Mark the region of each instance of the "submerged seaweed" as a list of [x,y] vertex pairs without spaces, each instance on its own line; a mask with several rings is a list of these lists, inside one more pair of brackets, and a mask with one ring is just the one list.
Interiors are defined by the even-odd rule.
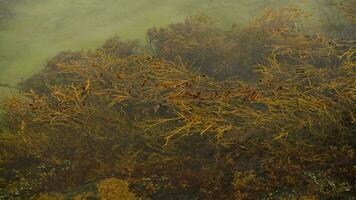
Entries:
[[[306,20],[307,16],[300,10],[289,7],[270,11],[245,27],[219,28],[212,19],[204,15],[190,16],[183,22],[170,25],[165,28],[154,28],[147,31],[147,48],[141,47],[137,41],[123,41],[116,37],[109,40],[103,47],[91,52],[63,52],[51,60],[42,72],[20,84],[22,94],[8,99],[3,103],[4,114],[0,120],[3,127],[0,137],[0,180],[4,186],[0,194],[9,199],[56,199],[66,198],[73,199],[112,199],[126,194],[128,198],[177,199],[351,199],[355,193],[355,168],[354,164],[356,105],[355,45],[352,41],[338,40],[321,33],[308,34],[296,25]],[[90,183],[97,184],[97,188],[79,189]]]

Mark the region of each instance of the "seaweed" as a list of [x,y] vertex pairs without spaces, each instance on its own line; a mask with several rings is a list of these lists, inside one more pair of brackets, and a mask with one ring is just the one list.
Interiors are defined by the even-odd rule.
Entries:
[[356,3],[354,0],[347,1],[343,0],[338,3],[338,7],[344,12],[345,16],[346,17],[354,23],[356,22],[355,10],[354,6]]
[[[20,84],[21,94],[3,101],[4,112],[2,120],[7,127],[0,136],[0,166],[6,168],[7,172],[0,172],[0,177],[7,181],[5,189],[11,197],[34,198],[38,196],[43,198],[60,193],[70,199],[103,198],[110,193],[116,197],[118,192],[124,190],[130,198],[178,199],[346,199],[354,195],[355,110],[356,92],[355,47],[352,41],[339,40],[322,33],[308,33],[299,26],[309,16],[297,9],[289,7],[269,11],[245,27],[220,28],[215,21],[204,15],[190,16],[183,22],[170,25],[165,28],[152,28],[147,33],[147,48],[142,47],[135,41],[121,41],[118,37],[108,40],[104,46],[94,51],[62,53],[49,62],[43,71]],[[90,183],[99,186],[98,191],[92,187],[86,191],[68,192],[69,188],[78,188]],[[23,184],[30,185],[36,180],[36,187],[19,190]],[[11,179],[8,175],[16,172],[19,176]],[[30,164],[23,164],[23,160],[31,160]]]

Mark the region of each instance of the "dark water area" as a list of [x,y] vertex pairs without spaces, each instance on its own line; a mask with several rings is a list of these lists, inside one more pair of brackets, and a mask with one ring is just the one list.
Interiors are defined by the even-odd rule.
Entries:
[[64,0],[60,2],[52,0],[0,0],[0,200],[134,200],[138,199],[167,200],[260,200],[311,200],[356,199],[355,157],[356,133],[356,51],[355,16],[356,0],[304,0],[298,1],[276,0],[265,1],[229,0],[220,1],[210,0],[151,0],[123,1],[104,0]]

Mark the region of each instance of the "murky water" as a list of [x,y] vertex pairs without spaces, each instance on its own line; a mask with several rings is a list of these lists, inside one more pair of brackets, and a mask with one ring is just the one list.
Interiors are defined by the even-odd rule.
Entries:
[[167,200],[273,199],[280,200],[354,199],[356,191],[355,176],[356,87],[355,0],[43,0],[0,0],[0,200],[65,200],[127,200],[140,199]]
[[[267,7],[279,7],[291,2],[286,0],[270,0],[266,1],[252,0],[225,0],[221,1],[215,0],[182,0],[178,1],[168,0],[154,0],[150,1],[142,0],[135,1],[123,0],[118,1],[112,0],[101,1],[97,0],[63,0],[59,3],[55,0],[24,0],[10,1],[2,0],[0,5],[3,9],[0,24],[0,83],[14,85],[38,72],[48,60],[59,52],[67,50],[90,50],[98,47],[108,38],[118,34],[121,38],[145,40],[146,30],[152,27],[166,25],[183,19],[187,16],[197,12],[204,12],[220,20],[223,24],[228,25],[232,23],[245,24],[252,19],[258,17]],[[315,13],[316,17],[320,17],[320,4],[315,1],[299,1],[293,3]],[[328,17],[335,21],[339,20],[334,17]],[[0,88],[1,93],[8,89]],[[328,13],[326,9],[322,11]]]
[[238,22],[244,22],[254,17],[256,9],[259,10],[270,3],[267,1],[256,5],[256,2],[246,1],[237,4],[232,1],[183,0],[179,1],[168,0],[155,0],[151,1],[141,0],[136,1],[124,0],[117,1],[113,0],[64,0],[60,2],[53,0],[35,0],[33,1],[23,0],[8,6],[12,15],[8,17],[1,23],[0,36],[0,69],[1,73],[0,78],[1,83],[15,84],[27,78],[40,70],[47,60],[61,51],[68,50],[86,50],[93,49],[99,46],[108,38],[118,34],[123,38],[136,39],[144,39],[145,35],[147,29],[156,26],[161,26],[184,19],[186,16],[196,12],[207,12],[215,16],[226,19],[230,22],[235,20],[238,16]]

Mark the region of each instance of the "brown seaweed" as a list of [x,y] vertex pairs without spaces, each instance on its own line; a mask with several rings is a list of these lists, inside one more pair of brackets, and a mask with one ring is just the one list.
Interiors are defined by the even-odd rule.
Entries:
[[[144,50],[135,42],[124,42],[115,38],[99,49],[91,52],[62,53],[52,60],[43,71],[21,84],[22,94],[3,101],[4,116],[0,119],[7,127],[0,136],[0,165],[10,170],[0,173],[7,180],[6,189],[11,197],[18,195],[24,198],[60,192],[73,199],[75,195],[92,196],[93,188],[83,193],[68,193],[68,188],[77,188],[93,182],[123,184],[126,192],[128,187],[141,198],[164,199],[178,198],[187,199],[322,199],[351,197],[354,191],[355,105],[356,100],[355,47],[351,42],[337,40],[323,34],[307,34],[295,24],[303,22],[307,16],[299,10],[290,7],[270,11],[246,27],[225,30],[216,26],[214,21],[203,15],[189,17],[183,22],[159,29],[155,28],[148,31],[148,51]],[[18,164],[25,159],[33,161],[24,168]],[[17,176],[11,179],[5,174],[14,173],[10,168],[15,168]],[[115,186],[104,186],[100,188],[110,190]]]

